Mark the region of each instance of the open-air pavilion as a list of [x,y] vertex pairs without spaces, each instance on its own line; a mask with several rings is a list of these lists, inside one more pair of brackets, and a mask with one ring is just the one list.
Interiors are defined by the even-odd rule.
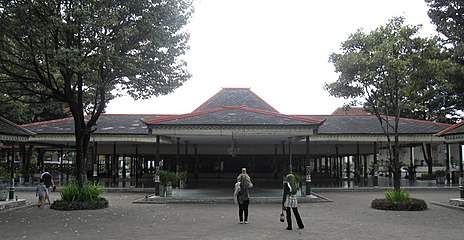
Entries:
[[[355,184],[388,171],[388,157],[385,149],[387,140],[376,117],[358,109],[344,111],[340,109],[331,115],[288,115],[280,113],[248,88],[224,88],[190,113],[170,115],[154,114],[103,114],[97,122],[96,131],[92,134],[88,160],[89,177],[104,179],[108,182],[129,182],[128,186],[146,187],[153,183],[152,176],[155,169],[161,165],[163,169],[179,172],[186,171],[189,183],[232,181],[242,167],[246,167],[253,178],[264,183],[279,183],[283,173],[290,171],[305,174],[310,172],[313,184],[332,180],[355,179]],[[436,134],[452,126],[448,124],[401,118],[399,131],[402,150],[400,154],[401,160],[404,164],[421,165],[429,165],[438,163],[449,166],[452,156],[455,160],[459,157],[456,151],[448,151],[443,137]],[[38,165],[55,162],[55,171],[60,171],[72,164],[72,155],[74,143],[74,131],[72,118],[68,118],[23,125],[23,127],[35,133],[28,142],[38,153]],[[51,158],[47,159],[45,152],[53,153]],[[455,155],[446,154],[451,152],[455,152]]]

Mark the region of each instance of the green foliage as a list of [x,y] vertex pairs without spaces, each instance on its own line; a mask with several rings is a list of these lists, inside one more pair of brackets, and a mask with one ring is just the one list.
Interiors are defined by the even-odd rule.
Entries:
[[61,198],[63,201],[72,202],[91,202],[96,200],[99,199],[103,191],[99,183],[87,183],[84,187],[80,187],[76,182],[71,182],[62,188],[60,195],[61,193]]
[[99,183],[87,183],[84,187],[80,187],[76,182],[71,182],[64,186],[61,190],[61,199],[54,201],[50,207],[51,209],[60,210],[78,210],[95,209],[99,209],[108,207],[108,201],[100,196],[103,192],[103,191]]
[[7,99],[4,95],[0,95],[0,112],[3,117],[19,125],[24,124],[36,122],[44,121],[69,117],[69,114],[66,112],[64,104],[56,101],[52,101],[44,97],[38,96],[32,96],[22,97],[18,99],[10,100],[12,99]]
[[0,38],[0,95],[7,100],[21,99],[26,96],[41,96],[64,104],[69,110],[74,120],[76,144],[76,172],[77,180],[81,186],[86,182],[85,158],[91,134],[95,129],[99,116],[104,112],[107,102],[119,94],[127,94],[136,99],[144,99],[170,93],[190,78],[185,62],[180,58],[187,52],[189,35],[183,28],[188,22],[193,11],[192,2],[188,0],[156,1],[70,0],[56,1],[47,0],[43,1],[0,1],[0,24],[2,31]]
[[427,206],[426,202],[422,199],[417,199],[413,198],[408,201],[396,202],[388,201],[385,199],[376,199],[371,202],[371,207],[375,209],[384,210],[405,211],[419,211],[426,210]]
[[447,121],[447,119],[439,116],[456,115],[456,98],[450,98],[450,94],[453,90],[451,84],[447,81],[448,71],[454,67],[447,54],[442,52],[442,47],[437,38],[423,38],[418,36],[419,26],[404,25],[404,18],[393,18],[385,26],[381,26],[369,33],[365,33],[360,30],[350,36],[342,45],[343,54],[332,53],[329,60],[334,64],[336,71],[341,74],[336,82],[324,85],[332,96],[353,99],[351,104],[355,105],[363,102],[366,110],[376,115],[409,117],[410,118],[435,121]]
[[418,180],[434,180],[436,177],[434,173],[428,174],[430,173],[422,173],[421,176],[417,177]]
[[70,211],[73,210],[84,210],[101,209],[106,208],[110,205],[109,204],[108,200],[104,198],[99,198],[94,201],[88,202],[76,202],[78,201],[71,202],[60,200],[55,200],[50,207],[51,209],[60,210]]
[[385,192],[385,200],[388,202],[406,202],[411,200],[411,198],[409,192],[405,190],[401,189],[399,190],[389,190]]
[[178,171],[177,177],[179,181],[181,181],[186,182],[187,180],[187,172],[185,171],[180,171],[179,173]]
[[462,1],[425,0],[429,7],[428,15],[436,26],[438,32],[442,34],[443,38],[443,42],[447,44],[447,49],[451,55],[451,59],[459,65],[453,68],[449,69],[448,75],[449,83],[452,84],[454,91],[448,94],[451,99],[456,99],[456,109],[464,109],[464,85],[461,83],[464,76],[464,60],[463,56],[464,48],[464,30],[462,26],[464,25],[464,18],[462,9],[464,8],[464,2]]
[[[420,115],[424,117],[439,115],[443,116],[453,109],[454,103],[442,100],[449,100],[449,87],[444,78],[445,72],[452,64],[442,53],[442,47],[436,38],[424,38],[419,36],[420,26],[406,25],[402,16],[390,20],[387,24],[367,33],[360,30],[350,35],[348,39],[342,43],[342,53],[334,53],[330,54],[330,61],[335,65],[335,71],[339,73],[339,77],[336,82],[325,84],[325,89],[333,96],[351,100],[350,105],[364,104],[364,109],[376,116],[384,133],[388,140],[390,161],[394,174],[394,189],[400,189],[400,172],[398,132],[400,118],[405,116]],[[416,102],[423,103],[423,99],[428,100],[418,109]]]
[[446,171],[442,169],[438,170],[436,170],[434,174],[436,177],[442,177],[446,176]]
[[10,175],[11,176],[9,172],[3,169],[0,169],[0,182],[9,182],[10,179]]
[[298,173],[293,173],[293,174],[295,177],[296,182],[300,185],[298,186],[303,186],[301,185],[305,184],[306,180],[306,177],[303,175]]
[[178,180],[178,177],[176,173],[171,171],[165,170],[161,170],[160,173],[160,183],[165,186],[166,186],[168,182],[170,182],[175,186]]

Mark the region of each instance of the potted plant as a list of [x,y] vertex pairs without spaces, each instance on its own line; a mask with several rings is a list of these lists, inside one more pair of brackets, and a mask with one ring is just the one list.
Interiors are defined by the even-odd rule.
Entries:
[[297,181],[298,185],[298,191],[300,194],[300,196],[306,196],[306,177],[298,173],[293,173],[294,177],[295,175],[295,180]]
[[7,185],[9,184],[10,180],[10,174],[6,171],[2,169],[0,169],[0,201],[6,201],[6,200],[8,196],[8,190]]
[[178,178],[177,174],[174,172],[166,170],[161,170],[160,173],[160,196],[164,196],[169,197],[167,196],[172,196],[172,184],[177,182]]
[[446,171],[442,169],[438,170],[435,171],[436,183],[439,184],[444,184],[445,182]]
[[177,176],[179,183],[179,188],[183,189],[184,188],[185,188],[187,180],[187,172],[185,171],[181,171],[179,172],[178,172]]

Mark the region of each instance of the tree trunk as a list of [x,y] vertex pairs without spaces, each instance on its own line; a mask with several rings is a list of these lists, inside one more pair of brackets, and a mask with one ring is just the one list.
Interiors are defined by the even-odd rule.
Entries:
[[25,161],[24,168],[25,166],[24,172],[24,176],[27,181],[31,176],[31,170],[30,165],[31,167],[31,161],[33,149],[34,146],[33,145],[29,145],[29,146],[25,153]]
[[433,170],[432,166],[433,167],[431,155],[431,144],[425,144],[425,147],[424,144],[421,145],[424,158],[425,161],[428,167],[428,174],[432,174]]
[[84,145],[85,147],[84,141],[85,137],[84,136],[84,131],[80,130],[80,131],[75,130],[76,142],[76,166],[75,173],[77,184],[82,187],[86,184],[87,181],[86,176],[86,165],[87,167],[85,153]]

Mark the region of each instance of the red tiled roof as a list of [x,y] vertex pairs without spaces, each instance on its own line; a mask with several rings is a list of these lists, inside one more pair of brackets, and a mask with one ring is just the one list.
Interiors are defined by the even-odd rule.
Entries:
[[[452,125],[449,127],[433,135],[436,136],[442,136],[452,132],[453,130],[457,130],[455,129],[462,127],[460,126],[464,126],[464,121],[460,121],[462,122]],[[464,133],[464,131],[463,131],[459,133]]]

